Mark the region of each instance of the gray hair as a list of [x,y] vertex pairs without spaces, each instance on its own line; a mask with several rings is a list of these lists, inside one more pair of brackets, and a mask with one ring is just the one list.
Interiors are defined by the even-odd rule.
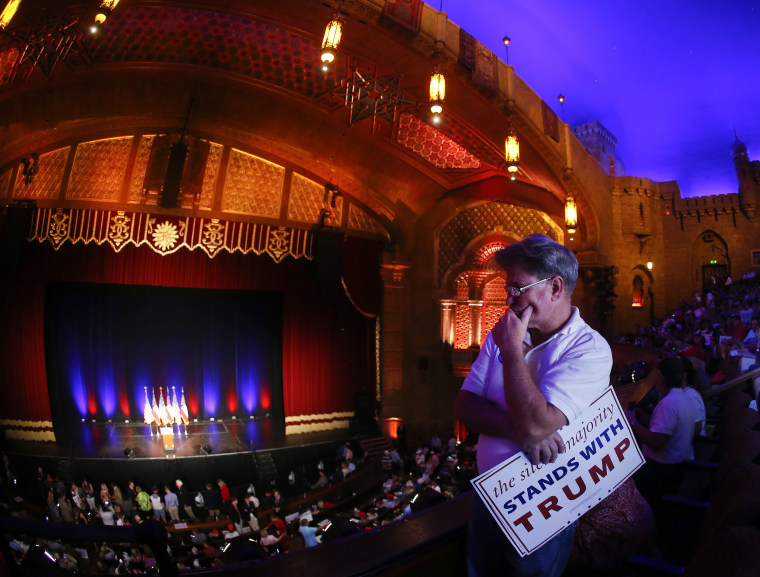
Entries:
[[540,279],[553,276],[561,276],[564,281],[564,292],[568,295],[572,294],[578,278],[578,262],[572,251],[545,235],[536,233],[528,236],[518,242],[503,248],[495,254],[495,261],[503,268],[510,266],[520,266]]

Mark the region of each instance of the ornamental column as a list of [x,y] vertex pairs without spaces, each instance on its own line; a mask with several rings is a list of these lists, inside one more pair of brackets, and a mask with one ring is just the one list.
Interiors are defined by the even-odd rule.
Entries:
[[404,325],[406,305],[408,296],[407,285],[407,276],[410,266],[394,258],[389,262],[383,263],[380,270],[384,285],[380,351],[380,361],[382,384],[382,392],[378,389],[376,399],[379,403],[382,399],[384,407],[390,408],[397,405],[403,386]]

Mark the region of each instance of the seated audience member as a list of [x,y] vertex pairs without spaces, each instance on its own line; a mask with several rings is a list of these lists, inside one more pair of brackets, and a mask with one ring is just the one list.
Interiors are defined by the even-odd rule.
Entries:
[[229,523],[223,533],[223,536],[225,540],[231,539],[240,535],[240,534],[236,527],[233,523]]
[[208,540],[206,533],[200,532],[194,528],[191,533],[191,543],[195,545],[205,544]]
[[675,489],[681,477],[681,471],[678,464],[691,458],[695,424],[694,404],[682,387],[684,382],[684,366],[681,358],[664,358],[658,366],[661,377],[656,386],[659,392],[664,395],[655,407],[648,427],[637,421],[633,412],[625,410],[633,431],[639,440],[646,462],[633,476],[639,490],[655,509],[661,497]]
[[300,521],[299,532],[302,536],[304,540],[304,544],[306,548],[311,547],[318,545],[317,537],[318,529],[319,528],[310,526],[307,518],[302,518]]
[[327,487],[329,483],[324,471],[320,470],[319,472],[319,476],[317,480],[311,487],[312,491],[317,491]]
[[268,534],[267,529],[262,529],[260,535],[261,535],[260,542],[261,546],[269,547],[276,546],[279,541],[277,536]]

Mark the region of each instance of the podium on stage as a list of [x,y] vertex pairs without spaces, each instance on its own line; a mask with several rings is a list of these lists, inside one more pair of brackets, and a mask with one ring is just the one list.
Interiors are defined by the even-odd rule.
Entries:
[[174,433],[173,427],[160,427],[160,433],[162,437],[165,452],[175,452]]

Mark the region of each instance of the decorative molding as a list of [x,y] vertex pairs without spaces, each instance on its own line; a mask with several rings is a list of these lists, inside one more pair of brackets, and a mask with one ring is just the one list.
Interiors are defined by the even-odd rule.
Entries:
[[285,173],[284,167],[275,164],[266,160],[236,149],[232,149],[226,175],[224,195],[222,202],[222,210],[226,211],[278,219],[280,211]]
[[348,228],[354,230],[358,230],[381,235],[387,240],[390,240],[390,233],[376,220],[360,208],[354,204],[350,204],[349,207],[348,224]]
[[325,187],[310,179],[297,173],[293,173],[290,188],[287,218],[294,221],[315,224],[319,221],[321,211],[325,211],[324,225],[339,228],[342,218],[343,199],[341,195],[335,198],[335,207],[330,206],[326,197]]
[[328,430],[337,429],[349,429],[350,419],[354,417],[354,411],[350,412],[337,412],[326,414],[320,414],[289,416],[285,417],[286,429],[286,435]]
[[283,227],[200,218],[155,215],[120,211],[44,208],[37,211],[29,241],[48,242],[57,250],[65,243],[108,244],[118,253],[127,245],[145,246],[162,255],[171,254],[181,249],[192,250],[200,249],[213,259],[220,251],[262,254],[268,254],[277,264],[288,256],[311,259],[312,237],[310,231]]
[[55,199],[59,197],[65,168],[69,153],[71,147],[66,147],[40,155],[38,172],[31,183],[25,185],[24,178],[17,174],[13,197],[21,199]]
[[72,200],[85,200],[118,201],[126,173],[130,152],[134,137],[128,136],[81,143],[76,147],[73,163],[66,193],[66,198]]
[[9,439],[16,439],[24,441],[47,442],[56,442],[52,421],[36,421],[12,419],[0,419],[0,427],[2,427],[5,437]]

